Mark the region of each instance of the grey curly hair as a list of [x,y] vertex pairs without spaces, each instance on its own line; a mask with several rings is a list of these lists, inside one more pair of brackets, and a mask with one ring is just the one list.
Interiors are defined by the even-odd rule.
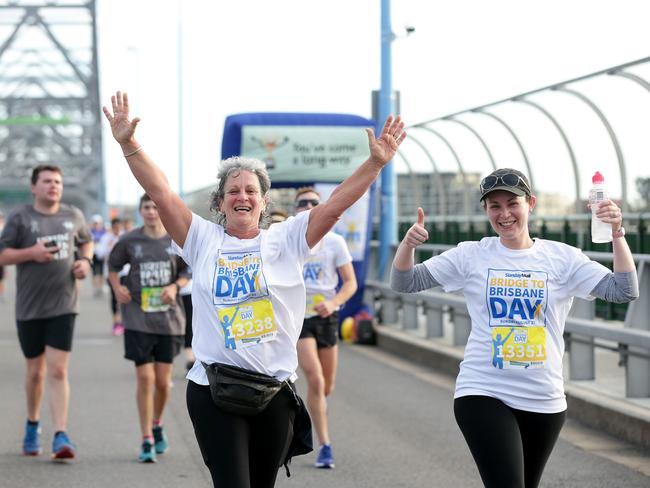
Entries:
[[225,214],[218,209],[225,197],[225,186],[229,177],[239,174],[242,171],[247,171],[256,175],[259,181],[261,196],[266,199],[267,203],[266,207],[260,215],[259,225],[264,228],[270,224],[270,201],[268,194],[271,186],[271,182],[265,164],[259,159],[234,156],[221,161],[217,175],[218,181],[217,189],[211,193],[210,210],[215,213],[215,221],[226,228],[227,220]]

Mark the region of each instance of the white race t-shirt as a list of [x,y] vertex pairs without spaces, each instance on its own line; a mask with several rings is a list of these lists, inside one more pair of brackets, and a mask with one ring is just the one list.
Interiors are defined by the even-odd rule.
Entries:
[[319,302],[331,299],[335,294],[339,279],[337,269],[346,264],[353,261],[344,238],[333,232],[329,232],[312,250],[311,254],[304,265],[303,274],[307,295],[306,318],[318,315],[313,308]]
[[536,239],[531,249],[511,250],[501,244],[498,237],[487,237],[478,242],[462,242],[456,247],[424,262],[434,279],[448,292],[461,290],[465,296],[472,325],[456,384],[455,398],[472,395],[488,396],[498,398],[512,408],[543,413],[557,413],[566,409],[562,370],[564,347],[563,334],[565,322],[575,296],[586,299],[594,299],[589,294],[603,277],[611,271],[589,258],[578,249],[559,242]]
[[183,249],[175,248],[192,269],[193,337],[192,348],[197,361],[186,377],[199,385],[208,385],[206,373],[200,362],[210,363],[217,362],[234,365],[273,376],[280,380],[295,378],[297,363],[296,345],[304,318],[305,289],[302,274],[303,264],[310,252],[306,239],[309,211],[275,224],[252,239],[239,239],[226,234],[223,227],[192,213],[192,220]]

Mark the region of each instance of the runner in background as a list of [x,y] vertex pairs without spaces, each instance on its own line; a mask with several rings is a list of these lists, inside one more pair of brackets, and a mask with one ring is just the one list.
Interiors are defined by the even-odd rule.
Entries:
[[103,235],[107,232],[102,217],[98,214],[94,214],[91,219],[91,233],[93,240],[95,251],[93,255],[92,271],[93,277],[93,282],[94,296],[98,297],[103,294],[104,278],[103,274],[104,260],[97,255],[97,250],[99,242]]
[[128,217],[124,217],[122,221],[123,221],[123,231],[126,233],[130,232],[134,227],[134,222],[132,218]]
[[[174,357],[178,355],[184,342],[185,322],[183,307],[178,291],[188,283],[185,263],[172,250],[171,239],[161,222],[156,205],[146,193],[141,199],[139,210],[145,224],[120,237],[109,255],[109,281],[121,306],[124,328],[125,358],[135,363],[137,386],[137,402],[142,438],[139,460],[143,462],[156,462],[156,454],[163,454],[168,448],[168,440],[163,428],[162,418],[170,393]],[[126,264],[131,265],[124,284],[120,282],[118,274]]]
[[271,224],[285,221],[288,217],[288,213],[280,208],[275,208],[277,209],[273,209],[270,213]]
[[[308,407],[320,445],[315,466],[319,468],[334,468],[334,458],[330,440],[327,416],[327,397],[332,393],[335,383],[338,354],[337,342],[339,321],[338,310],[357,291],[357,283],[350,253],[343,237],[330,230],[312,250],[312,253],[304,265],[303,274],[307,296],[305,318],[297,346],[299,363],[306,376],[308,384]],[[320,194],[311,187],[299,188],[295,197],[296,213],[307,211],[320,204]],[[342,283],[338,291],[339,275]]]
[[111,219],[111,226],[109,230],[102,235],[95,250],[95,254],[103,263],[103,275],[109,285],[110,294],[109,303],[112,315],[112,334],[117,336],[122,335],[124,331],[124,327],[122,322],[120,309],[118,305],[114,291],[108,280],[108,257],[115,244],[117,243],[122,232],[122,221],[118,218]]
[[70,390],[68,376],[69,360],[76,317],[79,312],[77,281],[90,275],[93,251],[92,238],[82,213],[79,209],[61,202],[63,191],[62,171],[58,166],[42,165],[33,169],[31,179],[32,204],[19,207],[10,214],[0,237],[0,265],[16,264],[16,319],[19,342],[26,361],[25,387],[27,399],[27,418],[23,443],[23,454],[33,456],[42,453],[40,411],[46,380],[49,391],[48,397],[53,420],[54,439],[52,445],[53,459],[70,459],[76,456],[76,447],[67,435],[67,426]]

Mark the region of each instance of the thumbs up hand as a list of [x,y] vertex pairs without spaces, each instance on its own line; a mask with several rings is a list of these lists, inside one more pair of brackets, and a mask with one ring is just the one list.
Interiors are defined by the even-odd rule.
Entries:
[[409,248],[414,249],[424,243],[428,240],[428,232],[424,226],[424,212],[422,208],[418,206],[417,214],[418,212],[417,222],[413,224],[406,234],[403,241]]

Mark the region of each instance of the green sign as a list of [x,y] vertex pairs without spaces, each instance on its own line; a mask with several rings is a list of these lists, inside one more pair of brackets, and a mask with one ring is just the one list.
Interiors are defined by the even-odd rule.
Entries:
[[241,155],[261,159],[266,163],[271,180],[284,182],[299,181],[339,182],[346,178],[364,161],[368,158],[368,139],[363,127],[309,126],[243,126],[242,131]]
[[57,118],[44,116],[33,115],[31,116],[17,116],[4,119],[0,119],[0,125],[10,126],[23,125],[63,125],[70,124],[71,120],[69,117],[65,116]]
[[15,188],[13,187],[7,187],[1,188],[0,186],[0,203],[6,204],[27,203],[32,202],[32,195],[28,187]]

